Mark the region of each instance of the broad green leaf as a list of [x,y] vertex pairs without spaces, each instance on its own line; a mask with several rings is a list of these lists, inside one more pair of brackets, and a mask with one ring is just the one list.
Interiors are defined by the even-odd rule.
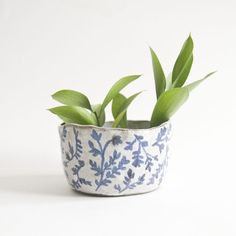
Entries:
[[73,123],[73,119],[72,121],[71,119],[58,115],[57,116],[62,119],[65,123]]
[[60,90],[52,95],[52,98],[66,105],[71,106],[78,106],[86,108],[90,110],[91,110],[91,106],[88,97],[83,94],[77,91],[71,90]]
[[98,122],[98,126],[103,126],[105,122],[106,116],[105,118],[105,114],[104,110],[101,114],[100,118],[98,118],[98,116],[100,112],[101,108],[101,104],[94,104],[96,105],[92,105],[92,109],[95,114],[96,118]]
[[122,110],[116,118],[112,125],[113,129],[114,128],[119,126],[121,121],[126,113],[129,106],[132,102],[141,92],[140,92],[138,93],[137,93],[127,98],[125,102],[122,106],[121,110]]
[[193,60],[193,53],[192,55],[193,49],[193,41],[191,37],[191,35],[189,35],[189,36],[183,45],[183,46],[179,54],[174,66],[172,73],[172,87],[180,87],[184,84],[187,79],[188,76],[191,69],[192,64]]
[[177,78],[173,83],[171,87],[182,87],[186,81],[190,72],[192,66],[193,60],[193,55],[191,55],[184,65]]
[[157,126],[170,119],[170,118],[180,107],[184,102],[188,99],[189,93],[187,88],[174,88],[172,89],[167,91],[162,94],[158,100],[154,108],[151,119],[151,127]]
[[101,111],[99,115],[99,117],[101,116],[101,112],[105,110],[106,107],[119,92],[126,86],[133,81],[139,78],[142,75],[131,75],[122,78],[115,83],[111,88],[105,98],[103,102],[101,107]]
[[213,72],[212,72],[208,74],[203,78],[187,85],[185,86],[184,87],[188,89],[190,93],[190,91],[191,91],[201,83],[213,74],[217,72],[215,71]]
[[155,82],[156,94],[157,100],[161,94],[165,91],[166,85],[166,81],[164,73],[162,67],[156,54],[152,48],[150,48],[151,55],[152,59],[153,70]]
[[[120,93],[118,95],[113,98],[112,105],[112,112],[114,120],[116,119],[118,115],[122,112],[122,107],[126,101],[128,99],[125,96]],[[125,128],[127,127],[127,114],[125,114],[120,122],[120,127]]]
[[58,106],[60,107],[55,107],[48,110],[57,115],[61,118],[65,118],[67,119],[63,121],[67,122],[70,121],[70,123],[75,123],[87,125],[97,125],[96,118],[94,114],[95,113],[90,112],[86,109],[81,107],[75,106]]

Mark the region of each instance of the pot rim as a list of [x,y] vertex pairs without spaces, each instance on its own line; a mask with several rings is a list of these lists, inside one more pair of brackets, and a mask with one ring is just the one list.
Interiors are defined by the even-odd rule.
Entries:
[[[59,128],[71,126],[76,126],[76,127],[85,129],[88,128],[96,129],[105,131],[112,130],[129,131],[139,131],[139,130],[143,131],[157,129],[162,127],[166,125],[171,123],[169,119],[168,121],[167,121],[163,123],[158,126],[146,128],[116,128],[103,126],[101,127],[93,125],[85,125],[73,123],[62,123],[59,127]],[[128,122],[149,122],[151,121],[145,120],[128,120]],[[104,123],[107,124],[112,122],[114,121],[108,121]]]

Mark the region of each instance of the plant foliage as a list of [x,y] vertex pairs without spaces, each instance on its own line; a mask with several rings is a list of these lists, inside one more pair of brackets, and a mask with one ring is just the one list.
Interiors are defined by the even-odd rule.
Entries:
[[[62,106],[55,107],[48,110],[60,117],[65,123],[75,123],[85,125],[103,126],[106,120],[105,110],[109,103],[112,102],[112,113],[114,120],[112,127],[114,128],[118,127],[125,128],[127,127],[127,109],[133,101],[140,93],[140,92],[128,97],[124,96],[120,91],[132,82],[138,79],[141,75],[131,75],[122,78],[115,83],[108,92],[103,101],[99,104],[91,104],[87,96],[80,92],[72,90],[61,90],[53,94],[52,98],[64,105]],[[163,69],[155,51],[151,48],[150,48],[153,70],[156,95],[156,100],[150,122],[150,127],[158,126],[171,118],[176,112],[187,100],[191,91],[215,72],[211,72],[201,79],[187,85],[185,85],[186,82],[190,73],[193,62],[193,53],[194,43],[190,34],[184,43],[176,60],[173,69],[167,78],[166,77]]]

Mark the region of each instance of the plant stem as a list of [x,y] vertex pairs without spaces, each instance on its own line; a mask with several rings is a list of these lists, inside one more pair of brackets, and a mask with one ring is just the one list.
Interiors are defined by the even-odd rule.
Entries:
[[99,118],[96,112],[94,112],[97,122],[98,126],[100,126]]

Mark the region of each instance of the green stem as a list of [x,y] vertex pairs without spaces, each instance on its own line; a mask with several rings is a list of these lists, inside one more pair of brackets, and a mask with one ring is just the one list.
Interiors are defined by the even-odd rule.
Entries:
[[99,118],[96,112],[94,112],[94,113],[96,117],[98,126],[100,126]]

